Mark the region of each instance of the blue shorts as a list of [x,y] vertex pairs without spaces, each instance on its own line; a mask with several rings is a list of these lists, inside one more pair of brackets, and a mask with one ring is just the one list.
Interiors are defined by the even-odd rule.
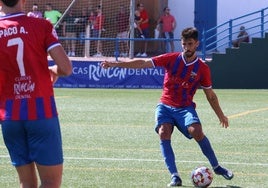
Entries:
[[181,108],[175,108],[161,103],[157,105],[155,113],[155,117],[156,121],[155,130],[158,134],[158,130],[161,125],[165,123],[170,123],[173,127],[176,126],[179,131],[186,137],[190,139],[193,137],[188,133],[188,128],[191,124],[196,123],[202,124],[201,123],[194,107],[192,106],[185,107]]
[[2,132],[5,144],[9,152],[12,163],[15,166],[19,166],[29,164],[35,161],[37,164],[50,166],[51,165],[58,165],[63,163],[63,156],[61,134],[60,127],[58,117],[40,120],[30,121],[2,121]]

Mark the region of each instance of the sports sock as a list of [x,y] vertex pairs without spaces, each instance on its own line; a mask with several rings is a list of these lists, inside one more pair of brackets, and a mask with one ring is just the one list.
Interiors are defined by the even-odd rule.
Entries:
[[218,166],[218,161],[214,152],[210,143],[210,142],[206,136],[202,139],[202,140],[198,142],[199,145],[204,155],[206,156],[210,163],[212,167],[214,167]]
[[171,174],[178,174],[177,168],[175,162],[175,156],[173,150],[171,146],[171,140],[161,140],[160,143],[160,147],[162,155],[164,159],[166,165],[168,169]]

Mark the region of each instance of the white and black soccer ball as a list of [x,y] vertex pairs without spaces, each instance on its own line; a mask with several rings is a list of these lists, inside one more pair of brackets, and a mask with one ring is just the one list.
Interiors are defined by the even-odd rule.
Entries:
[[191,177],[190,177],[192,182],[195,187],[205,188],[209,186],[212,183],[213,179],[213,174],[211,170],[207,167],[203,166],[199,167],[198,167],[194,169],[191,173]]

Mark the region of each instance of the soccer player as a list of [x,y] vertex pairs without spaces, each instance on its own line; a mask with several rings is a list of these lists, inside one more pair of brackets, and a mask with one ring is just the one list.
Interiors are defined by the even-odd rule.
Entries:
[[165,73],[162,96],[161,95],[160,101],[156,108],[155,115],[156,123],[155,130],[158,134],[160,138],[160,148],[166,165],[171,175],[171,181],[168,185],[169,187],[176,186],[182,186],[182,181],[176,166],[174,154],[171,143],[171,136],[175,127],[188,139],[194,138],[199,145],[203,153],[208,159],[213,168],[214,172],[218,175],[222,175],[225,179],[230,180],[233,178],[233,172],[220,166],[209,140],[203,132],[200,120],[195,109],[195,104],[193,101],[193,97],[199,87],[202,87],[208,101],[212,108],[215,112],[222,126],[226,128],[229,126],[228,119],[224,114],[220,106],[217,96],[213,90],[210,71],[208,66],[200,59],[196,56],[196,50],[199,44],[198,37],[198,32],[196,28],[185,28],[181,34],[181,44],[183,49],[183,53],[177,52],[164,54],[146,60],[142,59],[133,60],[128,62],[111,62],[105,61],[100,64],[104,69],[112,67],[135,68],[150,68],[158,66],[165,68]]
[[[44,19],[37,19],[32,17],[28,17],[24,12],[25,0],[0,0],[2,8],[3,14],[0,18],[0,120],[4,142],[8,150],[11,160],[17,171],[21,188],[38,188],[38,177],[40,178],[42,188],[59,188],[62,180],[63,162],[63,156],[61,135],[60,128],[54,96],[53,87],[53,83],[57,80],[58,76],[66,76],[71,74],[72,70],[72,65],[58,39],[51,23]],[[49,54],[56,64],[48,67],[47,54]],[[38,176],[36,173],[37,168]]]

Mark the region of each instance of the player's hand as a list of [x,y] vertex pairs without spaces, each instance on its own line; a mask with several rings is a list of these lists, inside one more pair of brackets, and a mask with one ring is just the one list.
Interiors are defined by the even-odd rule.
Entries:
[[58,79],[60,77],[56,74],[55,73],[53,70],[53,66],[52,66],[48,68],[50,69],[49,70],[52,84],[54,85]]
[[224,116],[220,118],[220,124],[223,126],[221,127],[228,128],[229,126],[229,124],[228,117]]
[[105,69],[107,69],[111,67],[113,67],[113,65],[114,63],[106,61],[102,61],[104,62],[101,62],[100,66]]

